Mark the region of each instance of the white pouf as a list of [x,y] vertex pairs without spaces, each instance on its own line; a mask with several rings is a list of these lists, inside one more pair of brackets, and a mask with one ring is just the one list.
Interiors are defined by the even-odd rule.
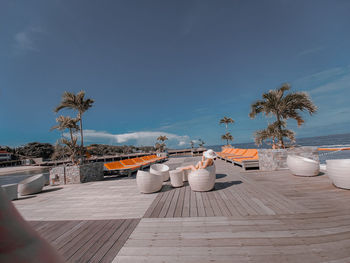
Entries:
[[199,169],[195,171],[191,171],[188,176],[188,179],[191,190],[196,191],[202,192],[203,191],[209,191],[213,189],[215,184],[216,174],[216,170],[214,165],[213,165],[203,169]]
[[340,188],[346,189],[350,189],[350,159],[338,159],[334,160],[326,160],[326,173],[334,185]]
[[287,163],[288,167],[292,173],[293,174],[299,176],[315,176],[319,174],[320,168],[319,162],[311,159],[300,156],[294,155],[288,155],[287,159]]
[[183,186],[183,172],[179,170],[173,170],[168,173],[170,173],[170,177],[171,185],[174,187],[179,187]]
[[43,175],[44,174],[37,174],[39,175],[32,176],[22,181],[18,184],[18,192],[22,195],[26,195],[33,194],[41,192],[43,188],[45,183],[45,179]]
[[163,181],[165,181],[169,180],[170,177],[169,172],[169,167],[167,165],[161,164],[152,164],[150,168],[150,173],[158,175],[162,175],[163,177]]
[[[190,170],[186,169],[188,170],[184,170],[183,173],[183,180],[184,182],[188,181],[188,174],[192,171]],[[176,168],[176,170],[179,170],[183,168],[184,167],[180,167]]]
[[2,187],[5,193],[9,199],[10,201],[14,200],[18,198],[18,184],[8,184],[0,186]]
[[151,193],[158,192],[162,187],[163,181],[163,177],[162,176],[139,170],[138,170],[136,178],[136,182],[139,190],[142,193]]

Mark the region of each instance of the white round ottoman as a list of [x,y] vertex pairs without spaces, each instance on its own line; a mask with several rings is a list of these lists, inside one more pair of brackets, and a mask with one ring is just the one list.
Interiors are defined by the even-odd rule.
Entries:
[[170,177],[169,172],[169,167],[167,165],[161,164],[152,164],[150,168],[150,173],[163,176],[163,181],[165,181],[169,180]]
[[200,192],[209,191],[213,189],[215,184],[216,174],[215,166],[213,165],[204,169],[200,169],[195,171],[191,171],[188,176],[188,181],[191,188],[191,190]]
[[138,189],[141,193],[151,193],[158,192],[162,187],[163,181],[163,177],[162,176],[139,170],[138,170],[136,178],[136,181]]
[[45,181],[43,174],[37,174],[39,175],[32,176],[22,181],[18,184],[18,192],[22,195],[26,195],[33,194],[41,192],[43,187],[44,187]]
[[180,170],[173,170],[168,173],[170,173],[170,177],[171,185],[174,187],[179,187],[183,186],[183,172]]
[[350,159],[338,159],[334,160],[326,160],[326,173],[334,185],[340,188],[346,189],[350,189]]
[[6,184],[1,186],[5,193],[9,199],[10,201],[14,200],[18,198],[18,184]]
[[293,174],[299,176],[314,176],[318,175],[320,170],[320,166],[319,162],[311,159],[300,156],[294,155],[288,155],[287,159],[287,163],[288,167],[292,173]]
[[[184,170],[183,173],[183,180],[184,182],[188,181],[188,174],[192,171],[190,170]],[[182,167],[178,167],[178,168],[175,169],[178,170],[182,169]]]

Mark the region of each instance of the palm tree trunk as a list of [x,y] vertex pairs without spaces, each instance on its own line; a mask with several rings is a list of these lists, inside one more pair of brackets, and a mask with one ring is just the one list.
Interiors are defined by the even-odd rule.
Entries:
[[73,133],[71,128],[69,128],[71,140],[72,143],[73,141]]
[[80,151],[81,163],[85,162],[84,161],[84,148],[83,133],[82,115],[82,112],[79,112],[80,127],[81,139],[81,149]]
[[278,128],[278,138],[280,145],[280,146],[283,150],[285,148],[283,140],[282,131],[280,120],[280,116],[278,115],[277,114]]
[[228,138],[227,141],[227,146],[229,143],[228,142]]

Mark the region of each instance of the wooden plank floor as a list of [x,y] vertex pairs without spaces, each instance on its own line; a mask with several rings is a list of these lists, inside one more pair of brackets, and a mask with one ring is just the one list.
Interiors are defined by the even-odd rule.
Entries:
[[[31,221],[34,228],[62,254],[68,262],[153,262],[279,262],[321,262],[344,263],[350,262],[350,191],[339,189],[333,186],[326,175],[309,178],[292,176],[289,171],[264,172],[258,171],[244,171],[228,162],[216,161],[217,175],[215,190],[208,192],[198,193],[191,191],[189,185],[179,188],[172,188],[168,181],[160,193],[147,195],[138,193],[135,180],[107,181],[77,187],[80,192],[87,194],[92,190],[88,200],[98,199],[92,206],[69,213],[78,206],[86,203],[85,199],[75,195],[73,191],[63,191],[65,200],[74,207],[63,207],[64,217],[72,216],[72,221]],[[53,210],[46,210],[39,205],[46,202],[44,193],[42,197],[17,201],[24,214],[39,218],[52,218],[57,215],[61,219],[60,210],[56,209],[56,214],[50,215]],[[169,163],[171,169],[184,165],[189,159],[172,158]],[[94,211],[98,212],[99,221],[91,217]],[[125,216],[136,214],[135,219],[125,219]],[[52,199],[55,193],[45,193]],[[101,204],[110,198],[107,206]],[[79,216],[89,216],[81,221]],[[31,208],[36,209],[34,213],[29,212]],[[61,208],[63,203],[54,208]],[[113,198],[116,193],[119,199]],[[25,208],[26,203],[31,206]]]
[[343,216],[337,216],[330,218],[320,214],[307,217],[312,214],[305,214],[302,219],[283,218],[283,216],[254,216],[241,219],[237,219],[230,217],[204,217],[170,218],[143,218],[113,262],[126,263],[150,262],[154,263],[163,262],[228,262],[257,262],[261,263],[302,262],[312,263],[327,262],[350,262],[350,240],[349,215]]
[[38,233],[52,245],[65,260],[67,262],[112,262],[117,254],[139,222],[139,219],[118,219],[116,220],[86,220],[64,221],[31,221],[29,222]]
[[135,180],[122,177],[113,179],[96,182],[92,182],[81,184],[67,185],[55,187],[45,187],[44,192],[27,197],[21,198],[13,202],[16,207],[24,218],[29,221],[70,220],[92,220],[141,218],[154,199],[156,195],[141,195],[137,189]]
[[173,188],[168,184],[164,186],[144,215],[145,218],[189,217],[224,216],[243,217],[253,215],[264,215],[287,214],[309,212],[309,208],[305,207],[302,202],[296,202],[286,197],[282,194],[271,189],[267,190],[244,178],[240,173],[232,174],[229,170],[226,174],[219,173],[215,187],[212,191],[206,192],[192,192],[187,182],[184,187],[177,188]]

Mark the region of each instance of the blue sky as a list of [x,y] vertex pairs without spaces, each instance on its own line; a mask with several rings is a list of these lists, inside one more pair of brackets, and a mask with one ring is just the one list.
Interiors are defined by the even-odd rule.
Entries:
[[[229,128],[237,143],[253,141],[253,132],[266,126],[268,120],[262,117],[252,120],[248,116],[251,103],[260,98],[262,93],[289,81],[294,91],[307,91],[319,109],[318,113],[311,117],[304,115],[307,123],[298,129],[294,120],[289,122],[289,127],[295,130],[298,137],[303,137],[350,132],[350,33],[350,2],[345,0],[324,0],[218,1],[102,1],[83,0],[77,1],[26,1],[0,0],[0,145],[20,145],[31,141],[54,142],[60,138],[60,133],[48,131],[58,116],[52,112],[64,91],[76,92],[83,90],[96,101],[93,108],[84,115],[87,143],[100,143],[150,145],[159,134],[170,136],[169,147],[184,147],[191,140],[203,139],[207,145],[222,144],[220,137],[226,130],[217,123],[224,116],[232,117],[236,123]],[[61,113],[74,115],[67,111]]]

